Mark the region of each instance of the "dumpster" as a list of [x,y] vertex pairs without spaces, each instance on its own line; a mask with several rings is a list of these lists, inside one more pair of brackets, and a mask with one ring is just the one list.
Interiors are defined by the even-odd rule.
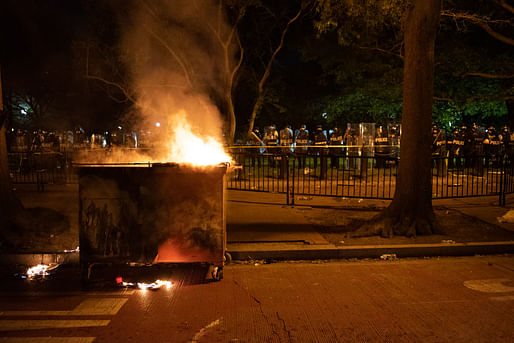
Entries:
[[171,163],[132,163],[130,164],[78,164],[79,184],[79,224],[80,262],[84,272],[89,271],[93,264],[105,263],[138,264],[183,263],[201,263],[211,265],[211,276],[216,280],[222,279],[226,244],[224,201],[224,177],[227,171],[227,164],[201,167]]

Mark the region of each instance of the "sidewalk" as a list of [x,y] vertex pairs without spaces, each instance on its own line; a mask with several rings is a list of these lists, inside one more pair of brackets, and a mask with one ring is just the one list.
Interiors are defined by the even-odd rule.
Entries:
[[378,258],[384,255],[395,255],[399,257],[449,256],[466,255],[514,253],[514,223],[500,223],[497,218],[503,216],[509,209],[514,207],[514,196],[507,197],[507,207],[498,207],[497,197],[488,197],[434,200],[433,205],[438,218],[445,228],[445,235],[419,236],[415,238],[397,236],[390,238],[373,237],[351,238],[344,238],[345,231],[333,228],[345,226],[351,231],[352,220],[370,218],[388,205],[390,201],[341,198],[299,196],[295,200],[295,207],[285,205],[285,194],[257,193],[249,194],[243,191],[229,191],[227,198],[227,235],[228,249],[234,260],[267,259],[275,260],[290,259]]
[[[419,236],[415,238],[395,237],[389,239],[378,237],[344,238],[345,231],[335,228],[346,227],[349,232],[353,220],[370,218],[388,205],[389,201],[340,198],[296,196],[295,206],[286,206],[284,194],[237,191],[227,191],[226,197],[227,237],[227,249],[234,260],[305,260],[351,258],[378,258],[384,255],[403,257],[446,256],[514,253],[514,223],[500,223],[497,219],[514,207],[514,195],[507,197],[506,207],[498,207],[498,197],[489,197],[434,200],[433,204],[437,217],[446,229],[445,235]],[[0,253],[0,264],[74,263],[78,262],[78,253],[64,253],[64,250],[74,250],[78,245],[78,185],[47,185],[45,192],[36,192],[35,185],[18,185],[17,194],[26,207],[42,206],[51,208],[69,216],[70,226],[65,232],[47,233],[27,240],[16,253]]]

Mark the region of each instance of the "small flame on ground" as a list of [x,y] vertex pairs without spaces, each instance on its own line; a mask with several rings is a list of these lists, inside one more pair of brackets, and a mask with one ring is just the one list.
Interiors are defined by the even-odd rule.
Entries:
[[75,249],[65,249],[64,251],[65,253],[69,253],[80,252],[80,249],[78,245]]
[[144,291],[148,289],[152,290],[156,290],[165,287],[166,289],[170,289],[173,285],[171,281],[159,280],[153,281],[155,282],[150,283],[136,282],[138,283],[127,282],[123,281],[121,277],[116,277],[116,281],[120,286],[125,287],[136,287]]
[[50,275],[49,272],[50,271],[58,267],[60,265],[56,264],[52,264],[48,265],[44,264],[39,264],[37,265],[32,267],[28,269],[26,273],[27,277],[41,276],[45,276]]

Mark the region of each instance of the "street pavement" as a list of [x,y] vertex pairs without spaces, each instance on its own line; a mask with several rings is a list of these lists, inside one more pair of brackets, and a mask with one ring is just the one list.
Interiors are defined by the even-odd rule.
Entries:
[[514,342],[514,260],[513,256],[476,256],[417,259],[339,261],[324,262],[233,263],[226,266],[224,280],[217,282],[204,281],[201,269],[170,270],[168,277],[174,283],[171,288],[152,291],[117,288],[105,283],[83,291],[77,283],[73,269],[56,269],[54,274],[42,279],[30,280],[14,277],[4,278],[0,288],[0,343],[42,343],[191,342],[482,342]]

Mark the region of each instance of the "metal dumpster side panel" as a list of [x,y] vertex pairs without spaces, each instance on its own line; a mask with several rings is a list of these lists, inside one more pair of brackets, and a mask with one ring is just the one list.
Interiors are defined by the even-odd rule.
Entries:
[[227,169],[215,166],[202,168],[160,165],[151,167],[81,167],[79,173],[79,203],[80,253],[81,263],[89,264],[103,262],[124,263],[128,262],[151,263],[168,262],[207,263],[222,266],[226,242],[224,200],[224,176]]

